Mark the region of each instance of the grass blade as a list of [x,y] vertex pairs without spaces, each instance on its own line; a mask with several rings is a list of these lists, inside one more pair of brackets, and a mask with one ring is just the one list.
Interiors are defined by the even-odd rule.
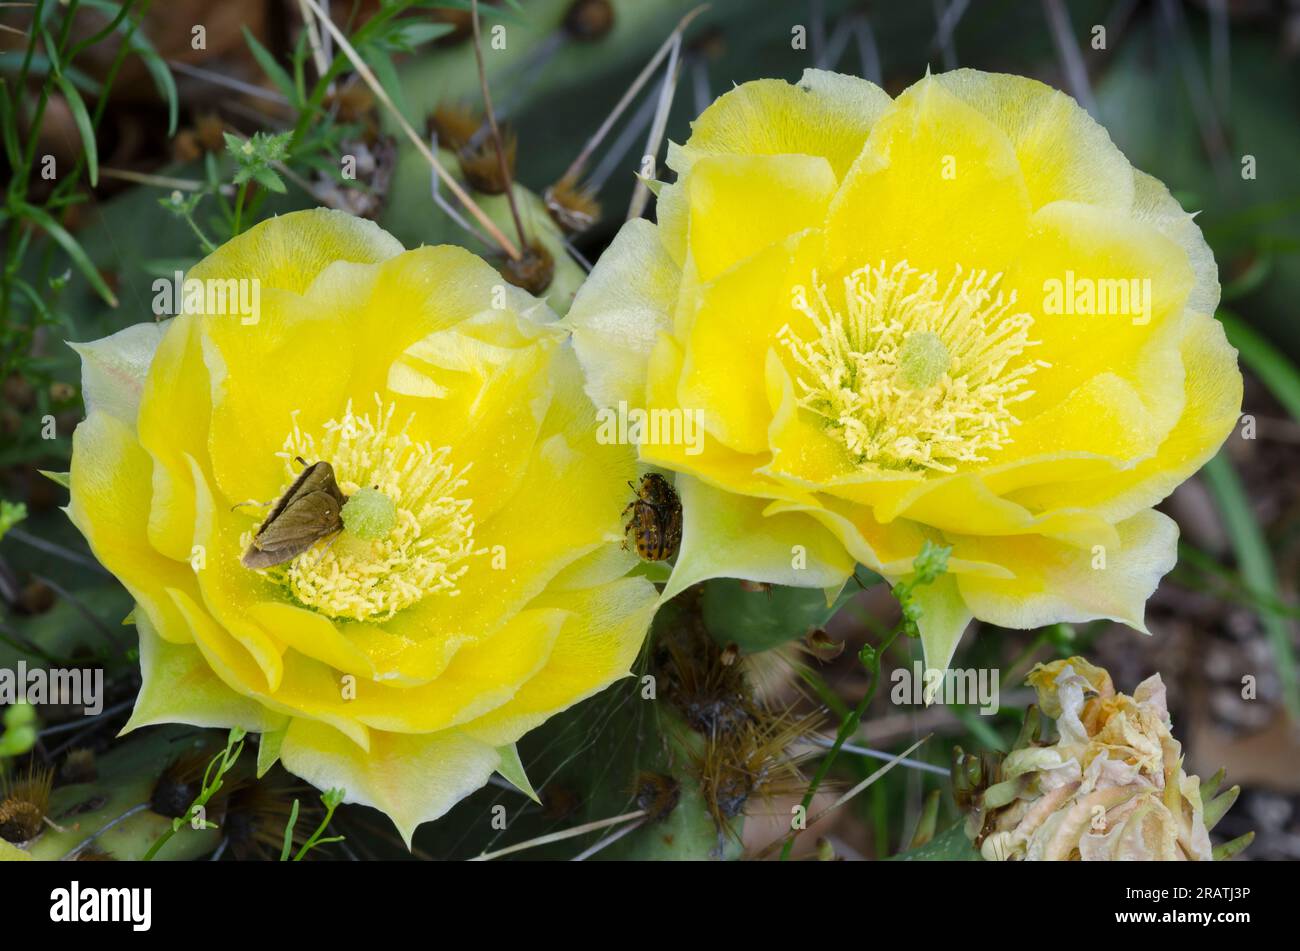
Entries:
[[[1236,556],[1238,568],[1246,588],[1270,599],[1280,600],[1275,572],[1266,540],[1255,518],[1238,475],[1225,453],[1221,452],[1203,468],[1202,473],[1222,515]],[[1286,620],[1271,612],[1261,611],[1257,613],[1272,648],[1286,708],[1293,721],[1300,722],[1300,689],[1290,627]]]
[[3,138],[4,150],[12,170],[21,167],[21,155],[14,107],[9,91],[9,83],[4,79],[0,77],[0,134]]
[[[149,73],[157,90],[166,102],[168,107],[168,137],[175,136],[178,124],[178,91],[170,71],[166,63],[158,53],[150,47],[139,46],[135,49]],[[137,34],[138,40],[144,38]]]
[[71,111],[82,142],[87,162],[87,168],[91,187],[98,187],[98,165],[97,146],[93,124],[90,115],[80,94],[72,83],[61,72],[54,75],[55,83],[63,94]]
[[118,307],[118,300],[76,239],[59,224],[55,219],[42,209],[21,201],[16,205],[20,214],[29,218],[41,227],[69,256],[76,267],[80,270],[100,296],[112,307]]
[[[178,123],[179,97],[175,82],[167,65],[150,40],[139,28],[138,21],[127,20],[128,6],[111,0],[82,0],[86,5],[96,9],[112,19],[106,30],[119,32],[130,45],[130,51],[139,56],[160,95],[167,104],[169,120],[168,137],[175,136]],[[74,54],[84,48],[84,43],[76,48]]]
[[255,59],[263,71],[291,103],[298,105],[297,90],[293,80],[285,69],[278,63],[274,57],[256,38],[245,25],[242,30],[246,42]]
[[1229,312],[1220,310],[1218,316],[1224,327],[1228,340],[1239,352],[1242,360],[1295,420],[1300,424],[1300,371],[1279,351],[1240,318]]

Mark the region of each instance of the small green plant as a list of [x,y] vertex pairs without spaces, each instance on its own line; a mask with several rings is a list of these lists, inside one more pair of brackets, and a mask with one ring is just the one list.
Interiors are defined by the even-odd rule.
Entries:
[[[301,861],[313,849],[326,844],[343,841],[345,837],[340,835],[322,838],[332,819],[335,811],[345,798],[347,792],[339,787],[327,791],[320,796],[325,809],[325,814],[317,828],[293,856],[292,861]],[[295,799],[285,831],[280,861],[289,861],[293,843],[294,831],[299,816],[299,800]]]
[[29,703],[22,701],[7,707],[0,717],[0,724],[3,728],[0,732],[0,759],[24,755],[33,747],[37,739],[36,716],[34,707]]
[[[878,647],[866,643],[857,655],[868,675],[868,687],[858,705],[843,718],[832,745],[820,762],[801,801],[802,811],[806,815],[818,789],[828,774],[843,746],[856,732],[878,689],[882,659],[900,634],[918,638],[917,623],[923,612],[920,604],[915,601],[914,595],[917,588],[934,583],[946,570],[951,548],[937,546],[927,540],[913,562],[914,573],[891,589],[901,608],[901,620],[883,639]],[[783,862],[789,858],[795,841],[801,829],[796,827],[791,829],[782,846],[780,857]]]
[[[0,313],[10,315],[14,307],[25,306],[27,320],[4,320],[0,336],[4,348],[0,376],[24,367],[33,334],[39,325],[67,323],[48,291],[62,287],[57,277],[66,262],[78,271],[111,307],[117,299],[79,242],[66,228],[69,209],[85,201],[83,175],[93,188],[99,181],[99,160],[96,135],[118,75],[128,58],[135,56],[146,66],[169,107],[169,133],[176,128],[177,92],[164,61],[138,27],[150,4],[133,0],[118,3],[105,0],[71,0],[63,5],[50,0],[36,0],[25,47],[14,74],[0,78],[0,132],[12,174],[0,213],[4,233],[3,270],[0,274]],[[40,157],[40,177],[56,184],[38,195],[32,184],[38,163],[38,133],[52,98],[57,92],[67,104],[81,139],[82,150],[70,172],[60,173],[50,156]],[[119,33],[120,41],[104,80],[96,83],[76,66],[83,54]],[[109,15],[109,23],[98,31],[74,42],[73,26],[79,7]],[[42,78],[33,104],[27,93],[30,78]],[[40,258],[35,268],[25,265],[32,252]],[[93,106],[88,106],[82,92],[93,96]]]
[[204,774],[200,790],[184,816],[173,819],[169,829],[159,837],[142,857],[142,861],[148,861],[155,857],[168,841],[188,823],[195,828],[218,828],[204,817],[204,808],[223,786],[223,778],[236,764],[244,746],[245,731],[235,727],[229,732],[225,748],[211,760]]

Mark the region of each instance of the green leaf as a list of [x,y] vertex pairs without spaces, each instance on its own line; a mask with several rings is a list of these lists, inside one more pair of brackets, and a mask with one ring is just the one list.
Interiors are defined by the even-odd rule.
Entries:
[[451,23],[427,23],[410,20],[398,22],[396,31],[389,37],[389,43],[395,48],[404,52],[414,52],[417,47],[452,32],[454,28]]
[[[525,25],[532,23],[519,0],[506,0],[508,7],[480,5],[479,10],[482,21],[486,22],[494,17],[503,21]],[[439,0],[437,5],[442,8],[457,9],[469,12],[473,7],[472,0]]]
[[891,857],[890,861],[982,861],[983,859],[971,843],[964,830],[964,819],[922,845]]
[[27,517],[28,512],[24,503],[12,503],[6,500],[0,499],[0,540],[12,528]]
[[1213,861],[1226,861],[1230,860],[1245,849],[1254,841],[1255,831],[1251,831],[1230,841],[1213,848]]
[[1204,805],[1204,820],[1207,830],[1213,830],[1218,823],[1237,800],[1242,789],[1239,785],[1235,785],[1220,795],[1208,800],[1202,797]]
[[1221,289],[1221,300],[1225,302],[1235,300],[1248,295],[1263,285],[1273,270],[1273,256],[1265,250],[1261,250],[1246,269],[1239,275],[1225,282]]
[[258,64],[270,79],[292,104],[298,105],[297,92],[294,82],[285,69],[276,61],[274,57],[253,35],[246,26],[241,27],[245,40]]
[[402,85],[393,61],[387,52],[372,44],[364,49],[358,51],[366,63],[370,66],[379,82],[401,114],[406,115],[406,110]]
[[923,803],[922,810],[911,843],[911,848],[915,849],[927,844],[934,839],[935,835],[942,792],[938,789],[933,789],[927,795]]
[[284,182],[276,172],[267,166],[259,166],[252,171],[251,176],[254,180],[269,190],[279,194],[283,194],[287,191]]
[[112,307],[118,307],[118,301],[79,243],[56,221],[42,209],[24,202],[17,202],[17,209],[20,214],[30,218],[34,221],[61,246],[99,295]]
[[774,585],[766,591],[747,591],[738,580],[731,579],[715,579],[704,584],[703,601],[703,617],[710,634],[721,644],[734,643],[745,653],[757,653],[803,637],[812,630],[823,626],[859,589],[854,585],[846,586],[834,603],[828,605],[826,592],[819,588],[799,588]]
[[63,94],[71,111],[81,139],[87,162],[88,173],[91,186],[96,187],[98,183],[98,165],[97,146],[93,123],[80,94],[69,80],[62,73],[54,75],[55,83]]
[[23,755],[33,747],[37,738],[35,707],[24,701],[18,701],[5,709],[0,718],[0,723],[3,727],[0,731],[0,757],[13,757]]

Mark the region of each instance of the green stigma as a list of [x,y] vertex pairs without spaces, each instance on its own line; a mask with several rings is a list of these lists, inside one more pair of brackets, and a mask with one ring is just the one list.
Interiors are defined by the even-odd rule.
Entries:
[[375,541],[386,537],[393,528],[397,519],[397,512],[395,504],[379,490],[371,488],[361,488],[349,498],[342,508],[341,515],[345,530],[364,540]]
[[939,381],[949,368],[951,359],[948,349],[938,335],[929,331],[911,332],[905,339],[898,353],[898,371],[900,382],[906,387],[913,390],[926,389]]

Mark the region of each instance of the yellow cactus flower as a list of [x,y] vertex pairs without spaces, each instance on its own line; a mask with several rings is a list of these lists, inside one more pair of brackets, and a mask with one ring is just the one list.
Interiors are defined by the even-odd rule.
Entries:
[[[498,771],[526,787],[514,744],[527,730],[628,673],[656,603],[652,584],[626,575],[636,558],[621,550],[621,512],[636,463],[631,448],[597,443],[593,407],[581,390],[579,367],[551,311],[465,250],[444,246],[407,251],[376,225],[338,212],[315,210],[268,220],[228,243],[189,271],[183,287],[224,292],[164,323],[139,325],[80,346],[88,415],[74,432],[69,514],[96,554],[135,597],[143,684],[128,730],[167,721],[261,732],[261,765],[280,757],[286,768],[316,785],[387,812],[408,842],[417,824],[436,818]],[[344,505],[258,506],[285,497],[304,466],[328,462]],[[274,564],[241,564],[261,523],[279,518],[310,547]],[[212,301],[257,301],[256,313],[215,313]]]
[[746,83],[720,97],[695,121],[689,141],[668,151],[677,179],[658,193],[658,223],[630,221],[603,256],[566,317],[597,405],[638,416],[641,461],[674,472],[684,508],[684,537],[666,595],[718,575],[807,587],[837,587],[859,562],[894,582],[905,576],[926,539],[952,548],[946,576],[917,592],[927,663],[945,668],[971,617],[1013,629],[1110,617],[1144,631],[1144,603],[1175,560],[1176,526],[1153,507],[1216,452],[1239,416],[1242,386],[1234,352],[1213,316],[1219,292],[1215,262],[1197,227],[1159,181],[1132,168],[1104,131],[1069,97],[1031,79],[966,70],[927,76],[894,99],[862,79],[809,69],[796,86],[770,79]]

